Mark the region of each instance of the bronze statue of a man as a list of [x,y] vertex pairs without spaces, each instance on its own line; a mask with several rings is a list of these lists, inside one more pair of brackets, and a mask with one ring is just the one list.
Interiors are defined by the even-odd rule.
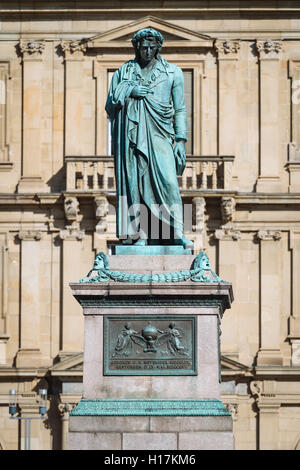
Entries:
[[[117,195],[117,235],[124,243],[140,245],[153,244],[177,244],[185,247],[193,245],[184,236],[182,203],[177,178],[185,169],[185,143],[187,139],[187,123],[184,99],[184,82],[182,70],[174,64],[169,63],[159,55],[164,39],[158,31],[148,28],[139,31],[131,38],[136,58],[125,63],[114,73],[107,100],[106,109],[112,125],[112,146],[115,164]],[[159,226],[159,231],[155,230]]]

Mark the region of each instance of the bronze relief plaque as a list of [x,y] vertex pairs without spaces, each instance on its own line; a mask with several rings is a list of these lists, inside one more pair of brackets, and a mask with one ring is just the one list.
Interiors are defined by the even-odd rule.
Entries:
[[196,355],[197,351],[196,316],[186,315],[171,316],[165,315],[129,315],[123,316],[109,315],[104,317],[104,375],[197,375]]

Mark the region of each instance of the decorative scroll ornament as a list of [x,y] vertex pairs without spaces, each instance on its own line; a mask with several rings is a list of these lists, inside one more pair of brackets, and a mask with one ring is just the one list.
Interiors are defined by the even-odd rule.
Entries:
[[225,403],[224,405],[226,409],[230,412],[234,421],[237,420],[238,414],[238,404],[236,403]]
[[256,44],[256,48],[259,53],[263,52],[267,54],[272,52],[279,53],[281,50],[282,52],[282,42],[278,41],[271,40],[269,39],[270,40],[261,41],[257,41]]
[[223,54],[236,53],[239,51],[240,47],[240,45],[239,41],[235,40],[231,41],[232,40],[216,40],[215,43],[215,48],[217,52]]
[[18,238],[23,241],[38,241],[42,239],[42,233],[41,231],[31,230],[23,230],[25,231],[20,231],[18,234]]
[[73,54],[73,53],[78,52],[85,52],[87,48],[86,42],[83,40],[76,40],[72,41],[62,41],[60,45],[63,52],[69,52]]
[[78,224],[73,224],[75,225],[68,226],[63,230],[60,231],[59,236],[62,240],[71,241],[77,241],[75,240],[81,241],[83,240],[85,236],[85,232],[84,230],[80,230]]
[[111,280],[119,282],[144,283],[150,283],[179,282],[189,280],[196,282],[215,283],[225,283],[212,269],[207,254],[203,252],[199,253],[193,262],[192,269],[168,273],[149,274],[129,273],[109,269],[109,263],[108,258],[105,253],[101,252],[96,255],[93,267],[85,278],[82,279],[78,282],[107,282]]
[[257,237],[259,240],[268,241],[277,241],[281,239],[281,232],[278,230],[259,230],[257,233]]
[[19,48],[22,54],[30,54],[28,55],[37,54],[42,54],[45,48],[45,44],[44,41],[34,41],[36,40],[28,41],[20,40],[19,44]]
[[222,229],[219,229],[215,230],[214,237],[219,240],[223,240],[230,241],[230,240],[237,241],[241,238],[241,233],[239,230],[235,230],[230,228],[226,228]]

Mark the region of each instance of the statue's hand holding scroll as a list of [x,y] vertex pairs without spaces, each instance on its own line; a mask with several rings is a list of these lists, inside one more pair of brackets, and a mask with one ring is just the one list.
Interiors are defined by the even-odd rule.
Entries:
[[186,160],[185,141],[183,140],[179,140],[176,144],[175,148],[174,149],[174,153],[176,168],[176,172],[177,176],[181,176],[183,174],[186,164]]

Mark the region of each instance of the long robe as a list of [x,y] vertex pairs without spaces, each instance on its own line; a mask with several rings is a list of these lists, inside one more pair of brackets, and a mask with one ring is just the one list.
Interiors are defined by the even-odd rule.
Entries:
[[[177,178],[173,146],[174,140],[182,139],[186,141],[186,112],[184,100],[184,82],[182,70],[175,65],[169,63],[160,57],[152,69],[150,80],[145,80],[142,76],[140,66],[136,60],[129,61],[122,65],[113,75],[106,105],[106,111],[111,121],[112,137],[112,152],[114,156],[117,198],[117,238],[134,238],[137,232],[149,232],[148,228],[144,229],[140,224],[142,217],[142,204],[146,206],[148,211],[174,230],[175,238],[181,238],[183,234],[183,222],[182,203]],[[129,96],[136,85],[148,86],[152,92],[141,99],[135,99]]]

